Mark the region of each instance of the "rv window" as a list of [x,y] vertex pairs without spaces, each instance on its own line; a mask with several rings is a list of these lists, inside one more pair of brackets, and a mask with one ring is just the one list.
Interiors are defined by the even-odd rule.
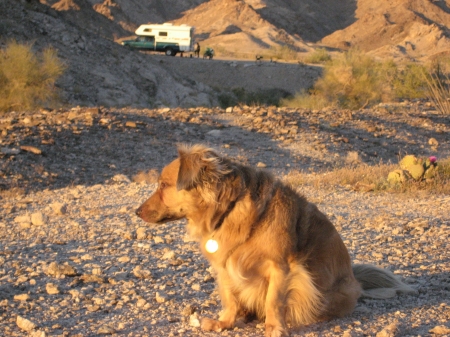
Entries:
[[145,32],[150,32],[153,30],[149,28],[145,28],[144,31]]
[[159,32],[159,36],[168,36],[167,32]]

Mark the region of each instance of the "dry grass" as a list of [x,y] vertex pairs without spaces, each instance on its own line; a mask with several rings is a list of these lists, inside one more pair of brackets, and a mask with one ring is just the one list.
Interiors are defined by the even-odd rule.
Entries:
[[318,48],[313,51],[313,52],[309,54],[303,59],[301,60],[305,63],[314,64],[322,64],[331,61],[332,57],[331,56],[326,49],[322,48]]
[[378,192],[401,193],[409,195],[416,195],[424,192],[436,194],[450,194],[450,158],[438,161],[437,173],[434,179],[427,181],[408,181],[402,184],[390,185],[387,180],[388,172],[398,169],[398,165],[388,164],[380,164],[375,166],[371,166],[363,164],[339,168],[322,174],[304,174],[298,171],[293,171],[284,177],[285,181],[293,186],[309,185],[322,189],[332,189],[341,186],[364,192]]
[[0,199],[15,199],[19,197],[20,196],[24,196],[26,193],[25,189],[20,187],[10,187],[12,188],[4,189],[0,188]]
[[0,50],[0,112],[21,109],[32,109],[44,105],[54,105],[58,100],[55,84],[56,80],[62,75],[65,70],[65,66],[59,59],[55,50],[52,48],[45,49],[42,53],[38,54],[33,53],[31,44],[20,44],[11,40],[3,50]]
[[439,62],[434,69],[434,70],[424,76],[428,87],[428,97],[435,106],[438,111],[443,114],[450,115],[450,72],[444,66],[443,68]]

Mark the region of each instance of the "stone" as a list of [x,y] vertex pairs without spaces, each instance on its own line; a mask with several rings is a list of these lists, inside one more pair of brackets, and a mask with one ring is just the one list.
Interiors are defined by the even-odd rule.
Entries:
[[141,266],[137,266],[133,269],[133,273],[135,277],[142,279],[148,279],[152,277],[151,272],[148,270],[142,269],[142,267]]
[[31,223],[31,216],[29,214],[25,214],[25,215],[16,216],[14,219],[15,222],[20,224],[25,223]]
[[59,290],[57,286],[58,285],[56,285],[52,283],[47,283],[46,288],[47,293],[51,295],[54,295],[59,294]]
[[48,275],[57,276],[57,277],[61,275],[69,276],[73,276],[77,275],[77,272],[75,268],[68,264],[63,264],[59,265],[58,263],[54,262],[53,262],[49,264],[50,265],[46,268],[45,273]]
[[137,240],[143,240],[147,239],[149,235],[148,234],[148,229],[145,227],[139,227],[136,231],[136,236]]
[[167,295],[163,293],[157,292],[155,294],[155,298],[158,303],[165,303],[167,300]]
[[120,262],[121,262],[125,263],[130,261],[130,257],[128,256],[121,256],[123,257],[119,257],[118,260]]
[[192,327],[200,327],[200,321],[198,317],[198,314],[196,312],[191,315],[190,314],[189,321],[189,325]]
[[31,297],[27,294],[19,294],[14,296],[14,300],[21,301],[26,301]]
[[30,332],[28,337],[46,337],[47,335],[45,331],[39,330],[35,330]]
[[437,335],[449,335],[450,333],[450,328],[443,325],[439,325],[441,326],[437,326],[430,330],[428,331],[431,333]]
[[90,274],[83,274],[80,278],[83,282],[88,283],[98,283],[100,284],[105,282],[105,280],[102,276],[98,275]]
[[268,166],[266,164],[262,162],[258,162],[256,166],[259,168],[265,168]]
[[48,220],[46,216],[41,212],[36,212],[31,215],[31,223],[35,226],[41,226],[45,225]]
[[97,330],[97,334],[102,334],[100,335],[107,334],[115,334],[116,332],[116,330],[112,327],[107,325],[103,325]]
[[42,154],[42,150],[39,149],[39,148],[32,146],[20,146],[20,148],[23,152],[24,151],[39,155]]
[[29,320],[18,315],[16,319],[16,323],[19,328],[26,331],[30,332],[31,331],[37,327],[36,324]]
[[428,144],[432,146],[432,147],[436,147],[440,144],[439,143],[435,138],[431,138],[428,140]]
[[163,255],[162,259],[174,259],[176,255],[174,251],[172,250],[167,252]]

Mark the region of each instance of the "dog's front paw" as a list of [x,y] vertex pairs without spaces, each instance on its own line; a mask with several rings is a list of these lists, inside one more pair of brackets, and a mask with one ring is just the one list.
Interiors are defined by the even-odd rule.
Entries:
[[265,337],[288,337],[289,335],[288,331],[282,326],[277,326],[269,324],[266,324],[265,335]]
[[201,321],[201,329],[205,331],[212,331],[221,332],[222,330],[221,322],[217,320],[215,320],[208,318],[203,318]]

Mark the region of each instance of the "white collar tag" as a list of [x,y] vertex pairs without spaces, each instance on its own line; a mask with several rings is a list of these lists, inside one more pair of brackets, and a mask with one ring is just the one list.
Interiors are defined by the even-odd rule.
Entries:
[[218,250],[219,246],[217,241],[213,239],[210,239],[206,242],[205,247],[206,251],[209,253],[214,253]]

